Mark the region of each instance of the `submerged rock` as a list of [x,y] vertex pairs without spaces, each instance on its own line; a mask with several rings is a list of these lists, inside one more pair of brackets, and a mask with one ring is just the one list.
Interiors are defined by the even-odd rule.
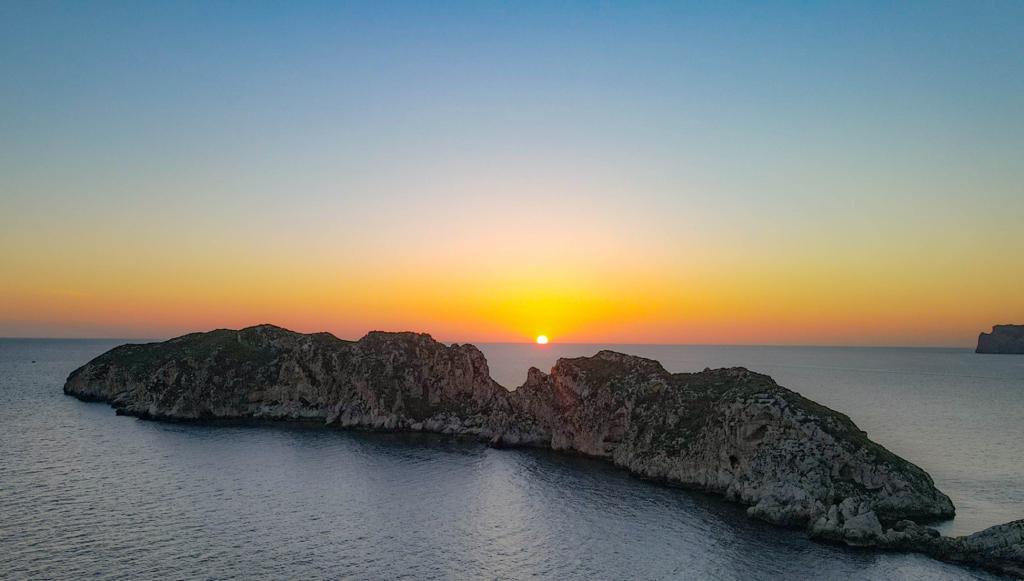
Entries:
[[915,522],[953,517],[954,506],[924,471],[870,440],[849,418],[776,384],[770,377],[738,368],[671,374],[656,361],[604,350],[590,357],[560,359],[548,374],[532,368],[524,385],[510,392],[492,380],[483,354],[472,345],[443,345],[425,334],[372,332],[358,341],[343,341],[327,333],[299,334],[269,324],[239,330],[222,330],[187,335],[161,343],[119,346],[71,373],[63,391],[80,399],[108,401],[122,414],[165,420],[299,420],[346,428],[421,431],[472,436],[500,446],[537,446],[603,458],[638,475],[719,493],[728,499],[748,505],[748,515],[777,524],[807,528],[813,537],[850,544],[917,550],[948,560],[977,564],[984,554],[1007,563],[1006,572],[1022,564],[1019,522],[983,537],[937,538]]
[[1024,325],[994,325],[991,333],[980,333],[975,353],[992,354],[1024,354]]

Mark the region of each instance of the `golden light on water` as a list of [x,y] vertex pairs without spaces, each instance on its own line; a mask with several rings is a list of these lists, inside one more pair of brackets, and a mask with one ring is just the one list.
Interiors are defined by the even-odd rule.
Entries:
[[543,335],[540,335],[536,337],[536,343],[540,345],[544,345],[548,344],[549,340],[547,336]]

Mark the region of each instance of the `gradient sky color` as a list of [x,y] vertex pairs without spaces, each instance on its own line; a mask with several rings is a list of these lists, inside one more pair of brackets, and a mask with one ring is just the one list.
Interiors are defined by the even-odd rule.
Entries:
[[327,330],[352,339],[372,329],[428,331],[443,341],[530,341],[538,334],[573,342],[967,345],[994,323],[1024,322],[1024,6],[1022,2],[678,3],[7,2],[0,11],[0,336],[165,337],[188,331],[271,322],[303,331]]

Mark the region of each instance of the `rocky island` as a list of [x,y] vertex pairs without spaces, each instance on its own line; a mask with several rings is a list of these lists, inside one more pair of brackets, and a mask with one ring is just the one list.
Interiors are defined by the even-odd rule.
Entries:
[[985,354],[1024,354],[1024,325],[1003,324],[993,326],[991,333],[982,332],[979,336],[976,353]]
[[358,341],[343,341],[328,333],[300,334],[269,325],[191,334],[159,343],[121,345],[72,372],[63,391],[82,400],[110,402],[119,414],[172,421],[261,420],[316,422],[328,427],[435,432],[475,437],[496,446],[534,446],[602,458],[643,477],[710,491],[748,506],[748,515],[779,525],[805,528],[812,537],[845,544],[922,552],[942,559],[1024,576],[1024,520],[999,526],[965,537],[942,537],[925,523],[954,516],[954,505],[923,470],[874,442],[847,417],[776,384],[770,377],[740,368],[709,370],[697,373],[669,373],[656,361],[609,351],[587,357],[560,359],[548,374],[531,367],[526,383],[511,392],[491,379],[485,356],[473,345],[444,345],[425,334],[372,332]]

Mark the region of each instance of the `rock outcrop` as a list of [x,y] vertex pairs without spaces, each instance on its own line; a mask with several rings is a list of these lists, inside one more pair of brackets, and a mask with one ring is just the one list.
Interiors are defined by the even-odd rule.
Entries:
[[194,333],[159,343],[123,345],[110,350],[70,374],[64,392],[84,400],[108,401],[122,414],[151,419],[180,420],[250,419],[315,421],[342,427],[424,431],[491,437],[511,431],[512,426],[524,429],[523,443],[531,438],[529,418],[515,417],[510,393],[491,379],[484,355],[472,345],[445,346],[425,334],[372,332],[358,342],[343,341],[327,333],[299,334],[269,324],[236,331],[223,329],[205,333]]
[[921,552],[941,560],[983,568],[995,572],[1024,578],[1024,520],[997,525],[971,535],[956,537],[944,537],[936,530],[908,520],[899,521],[884,532],[876,519],[865,518],[864,514],[855,515],[843,522],[842,509],[837,520],[833,513],[829,522],[819,521],[812,526],[810,533],[812,537],[827,540],[850,542],[849,530],[838,531],[832,524],[841,523],[838,528],[853,527],[864,532],[864,545],[888,549]]
[[991,333],[983,333],[979,335],[976,353],[991,354],[1024,354],[1024,325],[1006,325],[994,325]]
[[671,374],[655,361],[603,350],[592,357],[559,360],[548,376],[533,368],[526,383],[512,394],[515,405],[551,434],[550,447],[603,457],[639,475],[714,491],[749,506],[749,515],[778,524],[806,526],[842,502],[855,502],[884,520],[949,518],[955,513],[952,504],[924,471],[868,439],[849,418],[777,385],[770,377],[739,368],[711,370],[688,374]]
[[373,332],[358,341],[344,341],[326,333],[304,335],[266,324],[237,331],[225,330],[191,334],[161,343],[119,346],[71,373],[63,391],[80,399],[110,402],[120,414],[176,421],[229,420],[275,420],[312,421],[335,427],[438,432],[476,437],[494,445],[544,447],[603,458],[638,475],[715,492],[748,506],[749,515],[777,524],[807,528],[813,537],[850,544],[922,551],[947,560],[986,565],[984,558],[1000,563],[999,570],[1018,571],[1023,563],[1020,522],[960,539],[938,537],[917,522],[953,517],[954,507],[923,470],[871,441],[849,418],[776,384],[770,377],[739,368],[672,374],[655,361],[604,350],[590,357],[560,359],[548,375],[533,367],[524,385],[511,392],[492,380],[483,354],[471,345],[445,345],[424,334]]

